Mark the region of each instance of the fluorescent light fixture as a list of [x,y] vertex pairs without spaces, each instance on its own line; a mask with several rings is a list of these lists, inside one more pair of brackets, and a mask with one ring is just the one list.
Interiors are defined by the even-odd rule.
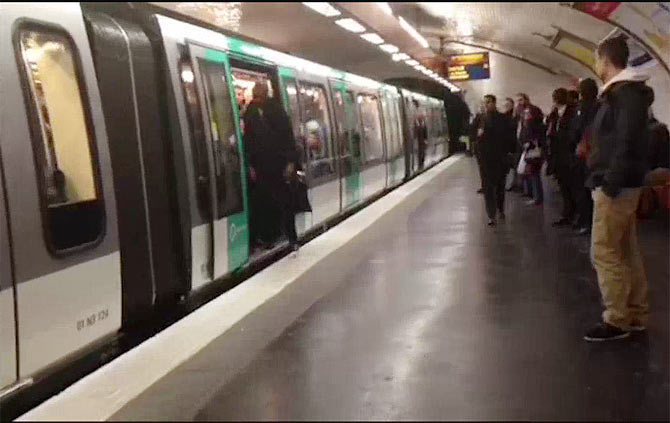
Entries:
[[367,29],[355,20],[351,18],[338,19],[340,20],[335,21],[336,24],[347,30],[351,32],[358,33],[364,32]]
[[327,2],[303,2],[302,4],[311,9],[327,17],[332,17],[341,15],[341,12],[332,6]]
[[425,69],[422,65],[416,64],[418,65],[414,65],[413,68],[417,70]]
[[365,33],[367,34],[362,34],[361,37],[362,38],[371,43],[376,45],[384,43],[384,41],[378,34],[374,33]]
[[400,16],[399,15],[398,19],[402,28],[415,38],[424,48],[428,48],[430,46],[429,45],[425,38],[420,34],[406,21]]
[[416,60],[412,59],[410,60],[406,60],[405,63],[410,66],[415,66],[419,64],[420,63]]
[[382,50],[388,53],[397,53],[399,50],[400,49],[396,46],[391,44],[384,44],[379,46]]
[[396,53],[392,55],[392,60],[395,61],[402,61],[410,59],[409,55],[408,55],[404,53]]
[[377,5],[386,13],[391,16],[393,16],[393,12],[390,6],[387,2],[376,2]]

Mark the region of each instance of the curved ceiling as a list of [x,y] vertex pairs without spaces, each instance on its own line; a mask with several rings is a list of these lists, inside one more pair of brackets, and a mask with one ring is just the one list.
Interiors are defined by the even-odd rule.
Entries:
[[640,35],[642,43],[634,42],[633,50],[650,50],[667,63],[670,26],[668,2],[628,3],[597,2],[579,4],[554,2],[538,3],[488,3],[425,2],[421,3],[392,3],[394,11],[407,17],[427,39],[435,52],[440,50],[440,36],[446,41],[442,45],[444,56],[473,50],[467,46],[476,46],[493,49],[542,65],[557,72],[579,77],[592,76],[592,49],[602,40],[613,33],[620,26],[633,35]]
[[[576,77],[592,77],[593,49],[597,43],[621,29],[634,39],[640,54],[648,50],[666,70],[670,55],[670,2],[660,2],[522,3],[466,3],[414,2],[388,3],[394,14],[386,14],[378,3],[346,2],[330,3],[343,14],[335,18],[329,18],[308,9],[300,3],[152,3],[261,40],[270,45],[320,63],[379,79],[399,77],[423,77],[421,73],[400,62],[392,62],[388,53],[333,24],[340,17],[352,17],[364,25],[367,31],[375,32],[427,66],[450,55],[488,49],[534,64],[548,72]],[[423,35],[430,45],[423,47],[398,24],[401,16]]]

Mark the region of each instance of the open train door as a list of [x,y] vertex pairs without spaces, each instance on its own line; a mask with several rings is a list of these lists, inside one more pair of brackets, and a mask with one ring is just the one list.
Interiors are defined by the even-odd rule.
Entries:
[[228,55],[221,51],[189,43],[188,46],[196,85],[200,101],[209,161],[211,206],[211,226],[213,279],[219,278],[241,266],[247,260],[249,253],[249,237],[246,174],[238,111],[235,105],[235,96],[230,75],[230,65]]

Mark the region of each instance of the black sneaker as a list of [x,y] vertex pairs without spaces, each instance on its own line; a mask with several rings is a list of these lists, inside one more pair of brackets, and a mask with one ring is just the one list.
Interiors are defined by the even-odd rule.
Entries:
[[630,332],[611,325],[607,323],[600,323],[594,327],[585,334],[584,340],[591,342],[599,342],[615,340],[622,339],[630,336]]
[[495,226],[496,224],[495,220],[493,219],[489,219],[487,225],[490,226]]
[[483,194],[484,192],[484,190],[485,189],[481,188],[476,192],[479,194]]

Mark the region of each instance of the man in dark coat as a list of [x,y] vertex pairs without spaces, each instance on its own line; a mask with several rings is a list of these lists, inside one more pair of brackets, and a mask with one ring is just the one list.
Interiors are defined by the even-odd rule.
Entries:
[[598,109],[597,97],[598,91],[596,82],[590,77],[579,82],[579,94],[580,98],[577,113],[573,121],[573,143],[577,145],[577,151],[574,152],[572,169],[573,181],[573,192],[576,200],[578,219],[574,226],[578,235],[588,235],[591,230],[593,207],[593,201],[591,197],[591,191],[584,185],[589,174],[586,162],[592,140],[592,124]]
[[553,165],[552,167],[559,185],[563,203],[563,208],[560,219],[554,222],[552,226],[560,226],[572,224],[576,209],[576,202],[573,194],[572,167],[573,160],[576,143],[572,137],[571,125],[576,113],[576,107],[569,104],[568,91],[563,88],[559,88],[553,91],[552,98],[554,103],[555,109],[550,120],[552,126],[549,131],[551,159]]
[[484,97],[486,112],[477,131],[478,139],[478,148],[481,164],[482,177],[484,185],[484,191],[487,214],[489,219],[488,225],[493,227],[496,223],[496,208],[502,220],[504,218],[505,178],[509,163],[509,155],[515,151],[515,144],[512,128],[507,117],[496,110],[496,97],[489,94]]
[[602,316],[602,321],[585,334],[585,341],[604,341],[625,338],[633,331],[645,331],[649,313],[647,279],[641,253],[637,242],[636,215],[641,192],[648,166],[648,144],[649,140],[648,111],[654,93],[644,82],[648,77],[628,67],[629,50],[626,40],[620,37],[604,40],[597,48],[595,67],[597,73],[605,83],[600,96],[600,106],[593,123],[594,141],[592,153],[588,161],[590,175],[587,184],[593,189],[594,211],[591,245],[591,257],[598,276],[598,281],[605,309]]
[[479,106],[478,113],[474,116],[470,125],[469,136],[470,142],[472,147],[473,153],[477,162],[480,178],[480,189],[476,192],[479,194],[484,194],[484,182],[482,172],[482,165],[480,156],[479,151],[479,140],[478,131],[481,127],[485,113],[485,106],[483,101]]
[[283,229],[292,247],[297,250],[297,238],[295,226],[295,215],[291,199],[290,182],[295,178],[297,155],[296,146],[290,120],[281,104],[275,98],[268,98],[268,86],[257,82],[253,89],[253,98],[243,117],[245,132],[244,139],[248,155],[251,198],[251,225],[253,239],[263,247],[275,242],[279,234],[279,228]]

